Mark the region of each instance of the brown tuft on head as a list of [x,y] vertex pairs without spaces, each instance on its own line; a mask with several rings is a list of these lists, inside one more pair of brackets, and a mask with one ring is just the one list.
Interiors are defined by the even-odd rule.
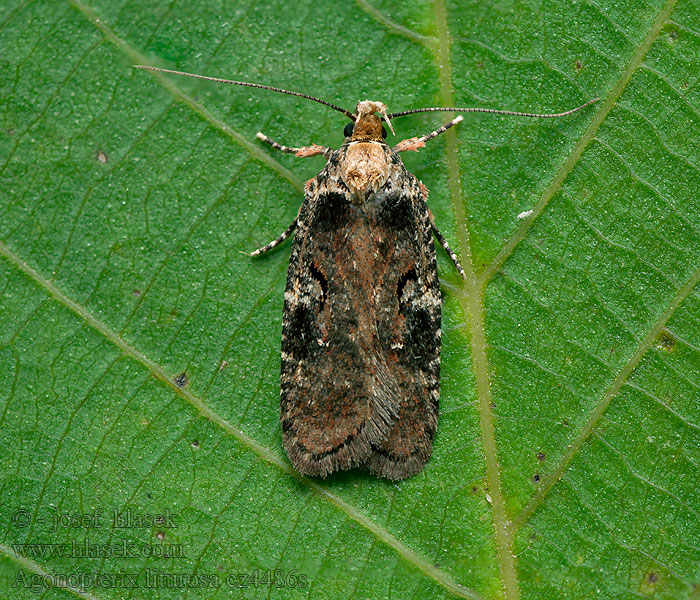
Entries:
[[382,130],[382,123],[380,118],[373,114],[366,114],[358,117],[353,130],[352,141],[383,141]]
[[[387,108],[385,104],[377,101],[364,100],[357,103],[355,111],[355,123],[353,131],[352,141],[383,141],[384,137],[382,133],[382,118],[394,133],[386,112]],[[374,113],[379,113],[382,117],[377,117]]]

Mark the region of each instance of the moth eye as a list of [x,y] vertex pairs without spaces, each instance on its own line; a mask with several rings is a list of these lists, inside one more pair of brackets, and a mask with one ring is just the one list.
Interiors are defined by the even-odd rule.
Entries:
[[387,135],[387,132],[384,126],[382,126],[382,138],[385,139],[386,139]]
[[344,131],[344,137],[351,137],[353,133],[354,127],[354,122],[350,122],[345,126]]

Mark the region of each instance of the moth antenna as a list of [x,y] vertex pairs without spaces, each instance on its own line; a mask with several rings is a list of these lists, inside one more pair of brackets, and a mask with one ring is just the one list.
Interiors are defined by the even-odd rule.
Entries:
[[389,117],[386,112],[386,106],[382,103],[381,102],[378,106],[378,111],[381,114],[382,118],[386,123],[390,130],[393,136],[394,134],[395,136],[395,132],[391,123]]
[[384,120],[388,126],[392,134],[392,135],[396,135],[392,125],[390,121],[388,116],[385,114],[382,115]]
[[544,114],[517,112],[512,111],[484,108],[450,108],[440,107],[422,108],[393,113],[386,116],[389,118],[394,118],[417,113],[426,112],[474,112],[494,114],[516,116],[539,118],[556,118],[566,116],[576,112],[598,101],[601,98],[594,98],[579,106],[564,112],[553,114]]
[[293,91],[266,85],[206,76],[168,69],[143,65],[134,65],[134,68],[185,76],[210,81],[229,84],[263,89],[276,92],[312,100],[336,110],[342,113],[355,122],[355,116],[350,112],[333,104],[313,96]]

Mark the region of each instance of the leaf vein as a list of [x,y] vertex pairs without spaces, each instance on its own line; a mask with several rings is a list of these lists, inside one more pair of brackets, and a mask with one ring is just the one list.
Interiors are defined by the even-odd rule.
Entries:
[[205,223],[212,213],[220,204],[227,194],[233,185],[237,177],[246,165],[245,161],[237,171],[230,177],[228,182],[221,193],[215,198],[199,217],[194,220],[181,238],[176,239],[165,253],[157,267],[153,272],[148,282],[143,288],[140,295],[119,331],[119,335],[123,335],[144,301],[154,283],[175,254],[189,240],[196,229]]
[[160,115],[149,124],[136,139],[134,139],[127,150],[118,161],[114,162],[111,166],[102,173],[99,178],[89,185],[85,191],[74,215],[71,227],[60,255],[53,269],[53,280],[57,276],[68,254],[77,227],[83,213],[83,211],[94,190],[110,176],[118,168],[123,165],[130,155],[130,152],[142,141],[143,141],[164,115],[171,109],[168,105]]
[[27,538],[31,540],[38,512],[43,503],[43,499],[50,481],[55,473],[57,465],[58,457],[61,452],[64,443],[74,422],[78,412],[84,407],[90,396],[97,386],[109,372],[117,361],[120,355],[116,355],[112,360],[93,382],[80,400],[70,413],[63,431],[60,437],[54,441],[56,441],[55,449],[48,470],[36,499],[35,507],[31,519],[31,524],[27,532]]
[[618,393],[666,324],[682,301],[688,296],[700,280],[700,267],[679,290],[665,311],[659,316],[650,329],[646,337],[640,342],[636,351],[621,369],[618,375],[589,416],[588,420],[557,465],[545,479],[531,500],[513,521],[513,527],[514,531],[523,526],[542,503],[552,489],[561,478],[570,462],[582,447],[588,437],[592,433],[613,399]]
[[420,34],[404,26],[397,24],[386,16],[380,11],[365,0],[356,0],[357,5],[368,14],[392,33],[402,36],[408,39],[422,44],[431,48],[433,48],[437,42],[435,38]]
[[[297,176],[268,154],[257,144],[251,142],[244,136],[223,122],[167,78],[158,73],[152,73],[153,77],[178,100],[187,106],[212,126],[225,134],[255,158],[270,167],[280,176],[286,179],[299,191],[303,191],[303,186]],[[96,27],[119,49],[125,53],[127,57],[135,63],[144,64],[149,64],[148,60],[125,41],[119,37],[96,16],[92,9],[84,5],[77,0],[67,0],[89,21]]]
[[[98,46],[103,42],[97,41],[90,46],[80,57],[70,69],[66,75],[58,84],[46,100],[34,119],[31,120],[20,134],[15,136],[14,144],[2,166],[0,166],[0,178],[2,178],[6,170],[14,157],[16,152],[20,145],[20,143],[36,124],[44,118],[52,103],[59,95],[63,88],[78,70],[80,65],[94,50]],[[13,90],[12,94],[17,93]],[[18,65],[17,70],[20,70]]]
[[58,589],[63,589],[84,600],[100,600],[100,598],[79,588],[72,586],[66,581],[61,580],[57,578],[43,568],[35,561],[26,557],[16,554],[12,548],[0,542],[0,552],[6,555],[12,561],[17,564],[22,568],[27,570],[42,578],[43,580],[52,582]]
[[214,423],[236,439],[241,445],[254,453],[265,463],[270,464],[294,478],[344,513],[346,517],[357,522],[388,546],[394,549],[404,560],[447,589],[456,596],[466,598],[481,599],[477,593],[455,581],[449,573],[435,567],[432,563],[403,544],[392,534],[365,515],[356,507],[330,491],[326,487],[296,473],[293,468],[272,451],[233,425],[213,410],[200,398],[186,388],[179,388],[163,367],[131,345],[84,307],[67,296],[51,281],[45,278],[10,250],[4,243],[0,242],[0,254],[42,288],[55,300],[68,308],[128,356],[140,363],[155,377],[172,390],[175,394],[195,408],[199,415]]
[[482,273],[479,279],[481,283],[486,284],[501,267],[530,230],[534,223],[556,193],[560,190],[563,183],[580,159],[583,153],[595,136],[598,130],[627,86],[636,71],[642,63],[653,43],[658,37],[659,33],[670,17],[677,0],[668,0],[653,23],[645,39],[639,46],[622,73],[617,83],[610,92],[593,118],[588,128],[575,146],[550,184],[546,188],[537,204],[533,208],[533,212],[521,225],[516,232],[504,245],[489,265]]
[[636,471],[622,453],[609,442],[601,435],[594,431],[593,436],[609,449],[614,454],[615,454],[633,478],[650,487],[657,490],[670,498],[677,504],[685,508],[698,519],[700,519],[700,513],[679,497],[660,485],[653,482]]

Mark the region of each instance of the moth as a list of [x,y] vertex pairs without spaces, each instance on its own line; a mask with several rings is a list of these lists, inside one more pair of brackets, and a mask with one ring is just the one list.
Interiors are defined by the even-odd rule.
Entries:
[[260,84],[216,78],[147,66],[139,68],[278,92],[319,102],[344,114],[351,121],[344,127],[344,142],[337,151],[324,146],[286,147],[258,132],[257,137],[275,149],[302,157],[323,155],[327,165],[305,184],[305,197],[295,220],[277,239],[249,254],[254,257],[270,250],[294,233],[284,298],[281,352],[281,422],[283,445],[294,468],[302,475],[325,477],[334,472],[359,467],[391,480],[401,480],[420,472],[431,456],[438,420],[440,388],[441,300],[433,236],[439,241],[463,279],[466,273],[437,227],[427,206],[428,188],[407,171],[399,155],[402,151],[415,151],[462,120],[461,115],[426,135],[406,139],[392,148],[387,142],[386,124],[393,135],[392,118],[423,112],[477,112],[534,117],[561,117],[577,111],[598,99],[563,113],[545,115],[481,108],[421,108],[388,114],[385,103],[367,100],[358,102],[352,112],[310,95]]

